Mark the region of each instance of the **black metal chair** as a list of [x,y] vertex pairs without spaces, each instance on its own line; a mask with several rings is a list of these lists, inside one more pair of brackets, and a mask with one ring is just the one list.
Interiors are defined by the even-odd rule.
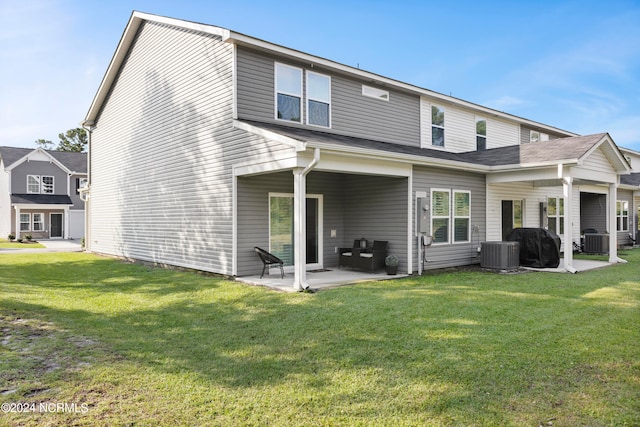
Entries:
[[281,278],[284,278],[284,271],[283,266],[284,262],[279,258],[263,249],[258,247],[254,247],[254,249],[258,255],[263,264],[262,272],[260,278],[262,278],[267,267],[273,265],[279,265],[281,272]]

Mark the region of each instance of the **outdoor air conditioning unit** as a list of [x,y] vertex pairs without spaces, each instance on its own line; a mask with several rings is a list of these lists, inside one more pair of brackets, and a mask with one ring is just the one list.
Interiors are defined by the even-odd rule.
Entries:
[[519,242],[509,241],[497,241],[493,242],[481,242],[481,267],[486,268],[509,270],[510,269],[516,269],[520,266],[519,257]]
[[584,253],[604,254],[609,252],[609,234],[584,234]]

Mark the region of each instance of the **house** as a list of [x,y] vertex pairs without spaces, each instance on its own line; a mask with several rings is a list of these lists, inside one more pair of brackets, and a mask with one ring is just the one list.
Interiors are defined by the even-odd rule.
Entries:
[[5,237],[12,233],[17,239],[30,234],[34,239],[79,238],[84,237],[85,207],[78,190],[87,183],[87,153],[52,151],[40,148],[34,149],[10,147],[0,147],[0,213],[0,235]]
[[[428,269],[477,263],[480,242],[500,239],[513,227],[546,227],[560,234],[567,247],[579,241],[584,225],[596,220],[601,232],[615,229],[623,220],[616,210],[619,196],[630,202],[638,193],[638,185],[621,188],[619,178],[632,172],[629,163],[607,133],[585,136],[512,115],[215,26],[134,12],[82,124],[90,132],[87,246],[89,251],[237,276],[260,274],[261,266],[252,248],[259,246],[281,257],[294,276],[294,288],[305,289],[307,269],[338,267],[338,248],[352,245],[353,239],[383,240],[400,260],[400,272],[413,273]],[[610,233],[610,259],[616,262],[619,233]],[[565,268],[572,270],[571,249],[565,254]]]

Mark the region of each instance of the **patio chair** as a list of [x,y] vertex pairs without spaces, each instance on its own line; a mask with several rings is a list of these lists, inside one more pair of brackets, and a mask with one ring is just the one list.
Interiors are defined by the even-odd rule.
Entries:
[[276,265],[280,266],[281,274],[281,278],[284,278],[284,271],[283,266],[284,262],[279,258],[263,249],[258,247],[254,247],[254,249],[258,255],[260,259],[263,264],[262,272],[260,278],[262,279],[267,266]]

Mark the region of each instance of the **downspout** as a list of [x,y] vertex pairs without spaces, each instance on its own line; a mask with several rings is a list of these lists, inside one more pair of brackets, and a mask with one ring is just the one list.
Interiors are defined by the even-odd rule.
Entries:
[[294,194],[295,192],[294,205],[295,215],[294,220],[297,235],[296,242],[296,247],[294,257],[294,290],[301,291],[307,290],[309,286],[306,280],[306,247],[304,243],[306,231],[306,214],[305,210],[306,194],[306,177],[311,170],[316,167],[320,159],[320,149],[316,147],[314,150],[314,158],[306,167],[299,172],[294,172]]
[[91,181],[91,158],[92,132],[95,128],[95,125],[93,121],[86,121],[82,123],[82,127],[87,131],[87,184],[85,190],[80,192],[80,197],[85,204],[85,219],[84,242],[84,251],[90,251],[90,222],[89,205]]

